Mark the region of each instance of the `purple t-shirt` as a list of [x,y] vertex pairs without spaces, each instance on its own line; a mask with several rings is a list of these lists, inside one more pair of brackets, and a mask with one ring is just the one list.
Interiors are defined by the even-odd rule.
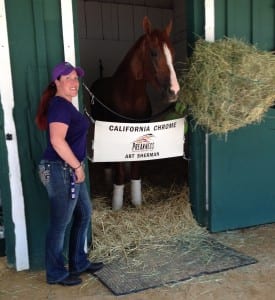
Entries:
[[[75,155],[79,161],[83,161],[86,155],[86,145],[87,131],[89,127],[89,123],[88,118],[79,112],[72,103],[63,98],[58,96],[54,96],[50,101],[49,105],[47,118],[48,120],[48,124],[52,122],[58,122],[67,124],[68,128],[67,133],[65,139]],[[62,160],[60,156],[56,152],[52,146],[50,142],[49,135],[49,130],[47,130],[47,147],[43,155],[43,159],[50,160]]]

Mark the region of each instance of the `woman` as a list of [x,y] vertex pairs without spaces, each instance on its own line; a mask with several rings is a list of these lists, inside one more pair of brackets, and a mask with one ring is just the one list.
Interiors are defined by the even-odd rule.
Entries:
[[[84,181],[85,177],[83,161],[86,154],[86,137],[89,124],[88,119],[77,110],[72,103],[73,97],[77,96],[79,87],[79,78],[85,74],[82,68],[73,66],[67,62],[62,62],[53,69],[51,83],[43,93],[36,118],[36,123],[39,128],[43,130],[47,130],[47,139],[48,143],[39,166],[39,171],[40,177],[48,192],[50,207],[50,214],[49,227],[46,238],[46,276],[48,284],[76,285],[82,282],[79,276],[82,272],[94,273],[103,267],[103,263],[93,263],[88,260],[87,255],[84,250],[84,246],[92,210],[90,198]],[[71,223],[69,239],[68,264],[68,270],[65,266],[63,254],[65,232],[69,224]]]

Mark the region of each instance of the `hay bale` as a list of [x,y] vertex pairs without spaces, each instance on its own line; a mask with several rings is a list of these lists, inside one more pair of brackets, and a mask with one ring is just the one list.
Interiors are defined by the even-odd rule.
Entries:
[[275,56],[270,52],[258,50],[255,46],[249,45],[240,40],[228,38],[211,42],[200,39],[196,42],[194,51],[188,64],[187,70],[183,70],[180,80],[181,89],[179,100],[189,105],[189,112],[193,117],[196,123],[206,129],[209,133],[222,134],[245,126],[252,123],[261,121],[265,112],[274,104],[275,94]]

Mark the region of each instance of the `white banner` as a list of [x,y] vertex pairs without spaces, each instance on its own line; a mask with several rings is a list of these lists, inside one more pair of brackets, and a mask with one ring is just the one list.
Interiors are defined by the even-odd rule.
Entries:
[[93,161],[98,162],[138,161],[152,160],[179,156],[183,156],[184,138],[184,118],[152,123],[120,123],[97,121],[95,123],[95,129],[93,149]]

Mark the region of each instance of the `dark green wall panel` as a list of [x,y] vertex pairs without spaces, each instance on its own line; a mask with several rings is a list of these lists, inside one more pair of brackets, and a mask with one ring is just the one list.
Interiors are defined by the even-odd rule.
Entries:
[[227,2],[227,22],[226,26],[227,30],[226,35],[232,37],[242,38],[248,41],[251,39],[251,22],[252,24],[251,15],[251,1],[249,0],[230,0],[228,1]]
[[[60,2],[55,0],[22,0],[19,2],[16,0],[8,0],[6,3],[6,8],[12,72],[15,104],[14,113],[18,142],[20,163],[21,168],[27,230],[29,255],[30,255],[30,265],[32,269],[40,268],[44,266],[44,245],[45,233],[47,225],[48,203],[46,192],[40,182],[37,173],[37,164],[39,161],[43,150],[45,146],[45,138],[44,134],[37,130],[34,123],[35,116],[40,95],[48,83],[51,68],[55,64],[63,59],[63,47],[61,21]],[[10,236],[14,233],[10,231]]]
[[218,0],[220,1],[215,1],[215,34],[216,38],[222,38],[226,35],[227,31],[227,4],[226,6],[227,1],[225,0]]
[[210,220],[209,228],[213,231],[219,231],[227,229],[233,229],[268,223],[275,222],[275,190],[274,179],[275,161],[274,157],[275,145],[275,109],[270,109],[261,123],[247,126],[221,137],[209,136],[209,178]]
[[[274,118],[261,124],[247,126],[229,134],[226,141],[215,135],[209,135],[209,149],[206,153],[205,134],[199,129],[189,131],[189,141],[191,150],[190,173],[190,196],[194,214],[199,222],[208,226],[211,231],[219,231],[256,225],[275,221],[274,208],[275,189],[271,177],[275,166],[273,155],[275,148],[273,133],[270,126]],[[275,50],[275,0],[215,0],[215,38],[236,37],[251,43],[256,44],[258,48],[266,50]],[[190,25],[188,29],[190,42],[194,42],[194,35],[204,36],[204,24],[200,23],[199,18],[204,19],[204,1],[189,1],[190,5]],[[209,201],[209,210],[205,211],[205,204],[207,197]],[[208,172],[208,182],[206,182],[206,172]],[[272,109],[267,116],[274,114]],[[205,170],[208,163],[209,169]],[[191,35],[189,29],[193,31]]]
[[204,5],[204,1],[200,0],[186,0],[187,16],[187,38],[188,44],[190,47],[188,49],[189,54],[193,53],[192,52],[192,46],[193,48],[195,42],[198,38],[199,37],[204,37],[204,28],[205,18]]
[[[209,135],[209,154],[208,158],[209,168],[208,172],[209,184],[209,230],[218,231],[246,227],[275,221],[274,211],[275,207],[275,190],[272,175],[275,165],[274,154],[275,146],[274,123],[275,112],[271,108],[262,124],[250,125],[230,133],[223,139],[214,135]],[[255,45],[260,49],[269,50],[274,49],[275,41],[275,30],[274,26],[275,12],[275,0],[215,0],[215,30],[216,40],[225,36],[239,38]]]
[[275,0],[266,0],[258,1],[254,0],[253,2],[252,21],[253,19],[252,28],[252,40],[253,44],[259,45],[260,48],[266,50],[275,50]]
[[275,0],[215,0],[215,33],[216,39],[222,38],[225,36],[232,37],[236,37],[259,46],[260,49],[271,50],[275,48]]
[[194,122],[190,121],[189,124],[188,136],[188,140],[189,164],[189,179],[190,195],[191,205],[192,211],[195,217],[199,224],[203,226],[207,224],[207,215],[205,206],[206,184],[205,180],[206,172],[206,168],[205,164],[206,160],[205,145],[205,132],[199,126],[195,126]]
[[[206,219],[207,215],[205,209],[205,197],[206,193],[205,176],[205,164],[206,160],[205,155],[205,133],[201,128],[197,127],[189,119],[188,142],[189,156],[190,160],[188,165],[189,171],[190,200],[192,211],[197,221],[202,225],[206,225]],[[189,55],[191,55],[194,44],[198,37],[204,37],[204,26],[205,20],[204,1],[198,0],[186,0],[187,12],[187,42],[189,46],[188,51]]]

